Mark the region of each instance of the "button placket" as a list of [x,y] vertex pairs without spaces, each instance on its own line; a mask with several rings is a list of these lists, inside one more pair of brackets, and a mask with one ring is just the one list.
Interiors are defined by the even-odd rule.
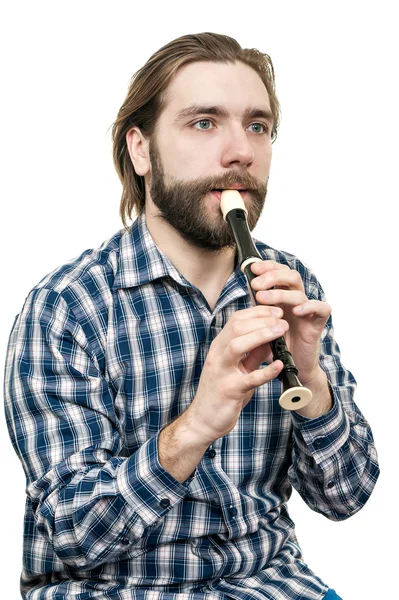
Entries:
[[314,439],[313,443],[314,447],[318,450],[322,448],[324,443],[324,438],[322,437],[318,437]]
[[212,443],[208,448],[207,453],[208,457],[212,459],[216,456],[216,450],[214,449]]
[[230,505],[229,509],[229,513],[231,517],[235,519],[236,516],[238,511],[237,510],[233,505]]

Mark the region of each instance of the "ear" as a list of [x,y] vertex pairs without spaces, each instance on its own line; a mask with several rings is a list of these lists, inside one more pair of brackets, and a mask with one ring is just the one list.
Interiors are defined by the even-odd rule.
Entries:
[[139,128],[135,126],[128,131],[126,135],[126,141],[129,154],[136,172],[140,176],[144,176],[150,171],[149,148],[149,140],[146,139]]

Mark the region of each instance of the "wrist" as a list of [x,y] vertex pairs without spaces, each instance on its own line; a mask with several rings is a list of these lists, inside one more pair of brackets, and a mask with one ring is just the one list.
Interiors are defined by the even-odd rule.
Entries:
[[193,429],[185,412],[181,416],[167,426],[160,432],[158,440],[158,455],[159,461],[163,468],[167,471],[178,481],[182,483],[192,476],[195,471],[198,464],[201,460],[209,444],[199,436],[197,432]]
[[315,368],[306,378],[300,375],[301,373],[298,374],[301,384],[309,389],[313,388],[314,389],[322,387],[327,380],[326,374],[322,369],[319,364]]
[[179,427],[185,443],[189,447],[195,450],[202,450],[204,453],[211,443],[212,444],[216,438],[212,434],[201,422],[199,418],[195,414],[195,413],[191,405],[179,418],[176,422],[179,421]]
[[326,373],[319,367],[314,376],[307,381],[301,382],[303,386],[309,389],[312,393],[312,399],[309,404],[305,407],[297,411],[295,411],[303,416],[310,418],[316,418],[321,416],[330,411],[333,405],[333,398]]

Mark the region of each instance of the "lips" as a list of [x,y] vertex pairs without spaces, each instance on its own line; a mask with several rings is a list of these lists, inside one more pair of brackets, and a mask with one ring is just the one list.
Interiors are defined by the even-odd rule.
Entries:
[[[220,201],[222,192],[226,190],[222,189],[215,189],[211,191],[211,192],[214,197]],[[245,189],[231,188],[225,188],[228,189],[235,189],[235,191],[237,191],[241,194],[244,199],[249,191]]]

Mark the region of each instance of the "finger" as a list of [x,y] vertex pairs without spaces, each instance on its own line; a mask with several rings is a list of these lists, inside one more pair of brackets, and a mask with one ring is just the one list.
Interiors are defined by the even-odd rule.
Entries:
[[248,334],[257,329],[264,327],[275,325],[283,315],[283,311],[280,307],[276,307],[263,305],[258,305],[250,308],[237,311],[233,316],[229,318],[226,324],[214,341],[219,348],[227,345],[233,337],[237,337]]
[[244,321],[250,319],[273,317],[279,317],[283,315],[282,309],[276,307],[277,312],[273,312],[273,307],[265,305],[257,305],[244,309],[238,310],[228,319],[228,323],[236,321]]
[[289,266],[282,264],[272,260],[266,260],[262,261],[258,261],[251,264],[251,269],[254,274],[260,275],[269,271],[276,270],[291,270]]
[[256,370],[241,378],[240,385],[241,387],[240,392],[244,394],[272,380],[279,375],[283,368],[283,362],[278,360],[265,367],[261,369]]
[[309,300],[293,308],[293,312],[296,316],[301,317],[305,317],[311,315],[315,317],[323,320],[327,320],[331,314],[332,308],[328,303],[316,300]]
[[[253,332],[264,329],[270,329],[277,327],[288,327],[288,324],[283,319],[276,317],[269,316],[264,318],[262,317],[243,320],[235,320],[228,324],[225,329],[225,333],[229,340],[247,335]],[[269,307],[273,312],[281,311],[278,313],[282,316],[283,310],[278,307]]]
[[275,287],[284,287],[288,289],[296,289],[304,292],[304,284],[299,272],[292,270],[273,270],[252,279],[251,286],[256,290],[266,290]]
[[297,290],[291,290],[275,289],[273,290],[262,290],[256,292],[256,299],[261,303],[265,305],[280,305],[280,304],[294,307],[302,304],[308,301],[308,299],[303,291]]
[[223,351],[221,358],[226,367],[237,366],[244,355],[250,352],[254,349],[271,341],[286,333],[289,327],[288,323],[285,321],[280,319],[276,325],[260,328],[247,334],[232,338]]

